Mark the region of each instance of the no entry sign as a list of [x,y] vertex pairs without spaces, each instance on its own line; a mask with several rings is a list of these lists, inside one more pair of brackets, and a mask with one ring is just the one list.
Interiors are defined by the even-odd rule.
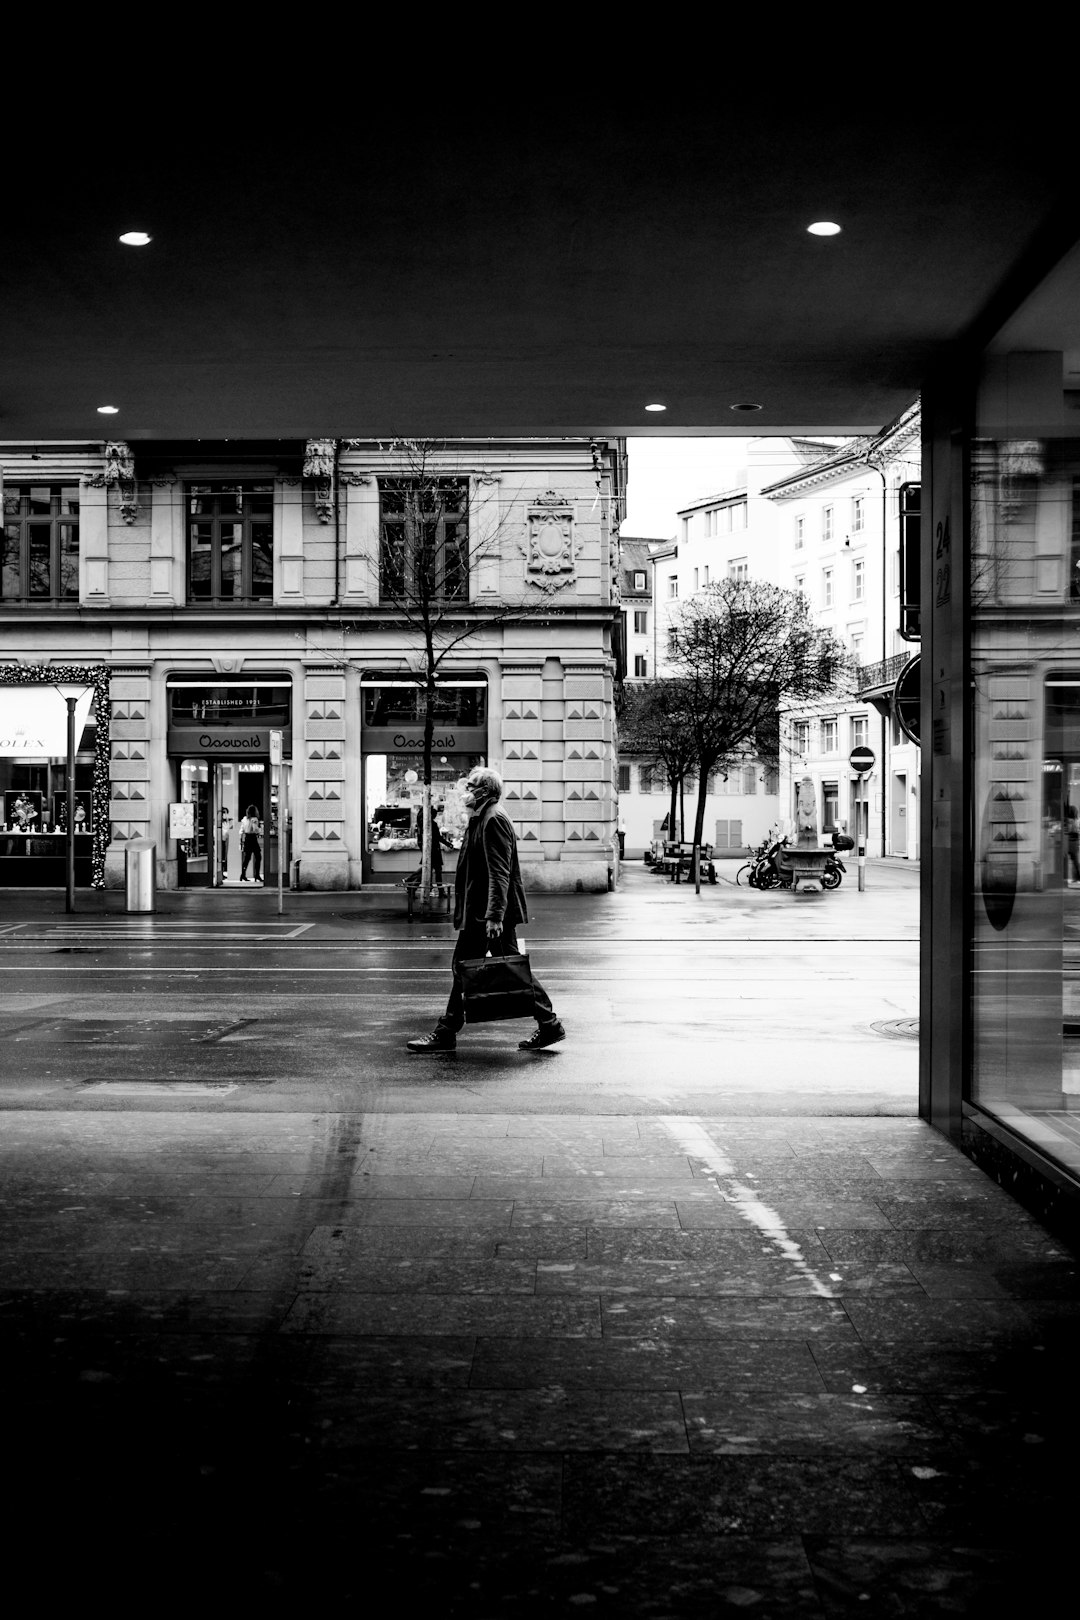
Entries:
[[871,771],[876,761],[876,756],[871,748],[864,746],[860,746],[852,750],[849,756],[849,764],[852,769],[861,775]]

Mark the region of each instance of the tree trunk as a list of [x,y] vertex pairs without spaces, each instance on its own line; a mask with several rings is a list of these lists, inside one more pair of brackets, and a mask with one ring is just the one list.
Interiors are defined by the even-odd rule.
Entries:
[[421,871],[420,890],[421,912],[429,911],[431,907],[432,837],[431,799],[433,742],[435,710],[435,678],[429,647],[425,689],[425,709],[423,739],[421,822]]

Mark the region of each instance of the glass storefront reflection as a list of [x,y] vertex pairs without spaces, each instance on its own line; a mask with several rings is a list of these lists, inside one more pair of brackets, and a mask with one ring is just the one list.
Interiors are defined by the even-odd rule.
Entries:
[[[973,729],[972,1101],[1063,1164],[1080,1171],[1080,504],[1080,394],[1074,392],[1080,336],[1061,329],[1063,309],[1080,309],[1080,298],[1039,304],[1039,293],[985,355],[971,468],[970,586]],[[1080,294],[1080,260],[1070,270]]]
[[[416,869],[419,859],[423,786],[420,760],[413,754],[372,754],[365,755],[365,861],[375,881],[399,880]],[[454,754],[433,759],[431,800],[442,838],[442,868],[445,877],[453,873],[468,818],[462,796],[468,772],[485,761],[481,754]]]

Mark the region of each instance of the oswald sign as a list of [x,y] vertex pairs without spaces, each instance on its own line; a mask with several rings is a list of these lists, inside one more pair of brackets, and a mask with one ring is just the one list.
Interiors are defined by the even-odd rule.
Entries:
[[[169,728],[167,742],[169,755],[225,759],[261,757],[268,758],[271,751],[271,729],[207,725],[200,728]],[[286,758],[291,754],[291,732],[286,730],[283,735],[283,747]]]
[[[364,726],[362,733],[362,748],[364,753],[395,754],[423,753],[423,724],[405,726]],[[456,727],[436,726],[431,747],[436,754],[468,754],[485,753],[487,748],[487,728],[483,726]]]

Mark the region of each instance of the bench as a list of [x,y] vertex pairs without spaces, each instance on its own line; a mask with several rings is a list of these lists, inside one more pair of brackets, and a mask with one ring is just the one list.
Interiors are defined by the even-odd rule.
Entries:
[[[654,870],[662,872],[671,882],[680,883],[685,877],[688,882],[693,878],[693,842],[664,843],[662,854],[654,861]],[[717,876],[713,858],[713,845],[703,843],[699,848],[700,876],[715,884]]]

